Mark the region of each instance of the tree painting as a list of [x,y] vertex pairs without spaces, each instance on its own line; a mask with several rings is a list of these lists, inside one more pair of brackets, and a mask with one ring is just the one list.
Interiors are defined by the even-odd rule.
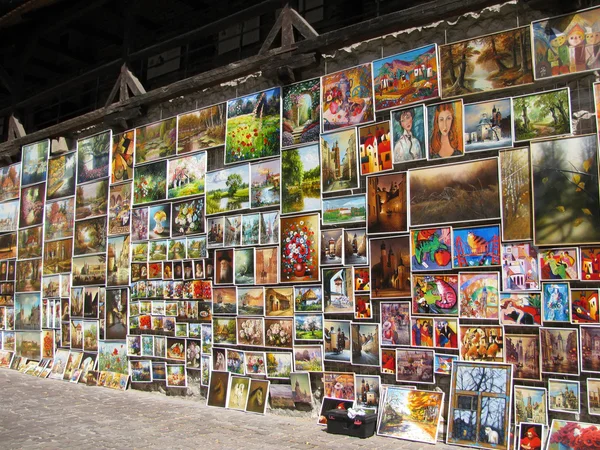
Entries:
[[517,86],[533,82],[530,46],[529,27],[522,27],[511,30],[440,46],[442,93],[443,98],[489,91]]
[[453,363],[452,376],[450,411],[448,417],[448,424],[447,443],[471,446],[481,448],[497,448],[508,449],[509,441],[509,420],[510,394],[512,379],[512,365],[502,364],[485,364],[456,361]]
[[225,142],[225,104],[221,103],[177,116],[177,150],[178,154],[182,154],[223,145]]
[[21,175],[21,163],[20,163],[0,168],[0,201],[3,201],[18,198],[20,189]]
[[272,89],[231,100],[227,102],[227,133],[225,147],[225,164],[279,155],[280,148],[281,108],[280,93],[281,89],[277,87]]
[[111,139],[112,133],[110,130],[87,138],[78,140],[77,147],[77,183],[82,183],[109,176],[109,160],[111,145]]
[[19,227],[25,227],[42,224],[44,216],[44,202],[46,190],[46,183],[40,183],[40,184],[27,187],[21,190],[21,199],[20,214]]
[[315,78],[290,85],[283,88],[283,108],[282,115],[283,119],[282,140],[282,147],[318,142],[319,137],[320,111],[320,78]]
[[157,201],[166,199],[167,169],[167,163],[165,161],[155,163],[136,167],[134,171],[134,204],[139,204]]
[[573,245],[600,242],[600,206],[599,201],[597,136],[595,134],[531,143],[531,158],[533,182],[533,211],[534,237],[536,245]]
[[529,160],[529,147],[499,152],[500,175],[501,181],[502,233],[503,241],[509,241],[528,240],[532,238],[531,215],[531,178]]
[[174,155],[176,151],[176,137],[177,117],[172,118],[153,123],[136,129],[135,150],[135,164],[139,164],[156,160]]
[[178,198],[202,194],[204,193],[204,187],[207,161],[206,152],[202,152],[196,154],[177,159],[170,160],[168,164],[168,198]]
[[250,204],[249,185],[249,166],[246,164],[239,166],[233,167],[214,172],[208,173],[206,177],[206,184],[207,188],[206,197],[206,214],[212,214],[241,209],[248,208]]
[[69,237],[73,235],[75,201],[75,200],[72,196],[71,198],[46,203],[45,231],[45,240],[49,241],[66,237]]
[[280,205],[280,191],[281,173],[280,158],[258,163],[251,165],[251,208],[257,208]]
[[108,204],[108,180],[104,179],[91,183],[83,185],[78,185],[76,189],[76,208],[75,219],[78,220],[107,214]]
[[107,224],[106,217],[99,217],[82,221],[78,221],[75,225],[75,235],[74,256],[81,255],[99,253],[104,253],[106,250]]
[[513,98],[514,135],[516,141],[522,141],[571,134],[571,126],[570,93],[569,88],[565,88],[556,90],[522,96]]
[[48,152],[50,147],[50,142],[47,138],[46,140],[23,146],[21,159],[22,163],[21,185],[25,186],[39,182],[46,181]]

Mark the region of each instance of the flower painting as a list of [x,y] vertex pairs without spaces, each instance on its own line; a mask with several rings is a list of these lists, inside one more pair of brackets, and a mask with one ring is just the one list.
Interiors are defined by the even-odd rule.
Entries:
[[108,234],[110,235],[130,233],[132,194],[132,182],[125,183],[109,187],[109,199]]
[[177,117],[167,119],[144,126],[136,129],[135,146],[135,165],[140,164],[171,156],[175,154],[176,150],[176,135]]
[[280,226],[281,234],[281,277],[283,282],[314,282],[319,280],[319,213],[289,217],[282,218]]
[[77,182],[78,184],[103,178],[108,177],[109,173],[109,164],[112,132],[109,130],[77,141]]
[[597,424],[555,419],[553,419],[551,424],[550,431],[548,438],[547,450],[596,450],[600,449],[599,438],[600,440],[600,429]]
[[163,161],[136,167],[134,171],[134,204],[139,204],[157,201],[166,199],[167,161]]
[[287,147],[297,145],[302,145],[318,141],[320,127],[320,78],[315,78],[283,87],[282,100],[282,115],[283,119],[282,130],[282,147]]
[[177,116],[177,150],[178,154],[188,153],[222,145],[225,143],[225,104],[221,103],[203,108]]
[[206,177],[207,188],[206,193],[206,215],[233,211],[250,207],[249,181],[249,168],[248,164],[243,164],[235,167],[231,167],[214,172],[208,173]]
[[202,152],[168,161],[168,198],[178,198],[196,195],[203,194],[205,189],[204,184],[205,183],[207,159],[206,152]]
[[281,88],[277,87],[264,91],[227,101],[227,130],[225,148],[225,164],[245,161],[279,155],[280,149],[281,114]]
[[173,203],[171,214],[171,236],[173,237],[191,235],[205,232],[204,202],[204,197],[200,197],[198,198],[177,203]]

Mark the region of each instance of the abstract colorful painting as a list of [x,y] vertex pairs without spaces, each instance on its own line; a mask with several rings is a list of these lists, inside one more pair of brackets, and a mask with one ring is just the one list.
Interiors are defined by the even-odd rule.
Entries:
[[412,313],[419,315],[458,315],[458,275],[424,275],[412,275]]
[[393,169],[391,146],[390,122],[388,120],[364,126],[358,128],[359,141],[359,149],[360,167],[361,175],[376,173]]
[[576,324],[598,324],[600,321],[600,316],[598,307],[599,303],[599,294],[598,289],[571,289],[571,323]]
[[282,147],[287,147],[317,142],[320,129],[320,78],[315,78],[283,87],[282,100],[282,113],[283,121],[282,128]]
[[447,270],[452,268],[452,227],[442,227],[440,228],[435,228],[415,230],[411,230],[410,234],[411,238],[411,271],[416,272],[442,270]]
[[460,341],[460,355],[462,361],[499,362],[504,360],[503,332],[504,328],[499,326],[483,325],[471,326],[461,325],[459,329]]
[[496,266],[500,265],[500,228],[497,224],[489,226],[460,228],[452,228],[454,250],[453,263],[453,268],[468,268],[486,266]]
[[516,292],[500,292],[500,301],[499,314],[500,324],[506,325],[523,326],[541,326],[542,314],[541,294],[533,292],[522,293]]

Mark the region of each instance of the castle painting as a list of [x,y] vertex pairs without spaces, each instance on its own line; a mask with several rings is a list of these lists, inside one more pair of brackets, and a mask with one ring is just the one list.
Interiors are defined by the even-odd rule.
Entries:
[[370,239],[371,277],[371,298],[410,297],[410,262],[409,239],[408,235],[385,239]]
[[511,98],[500,99],[464,105],[464,129],[465,153],[505,148],[513,146],[511,104]]

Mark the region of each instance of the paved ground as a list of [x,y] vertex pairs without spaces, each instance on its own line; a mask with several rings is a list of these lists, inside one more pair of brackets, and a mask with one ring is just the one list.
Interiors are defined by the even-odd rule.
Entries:
[[245,450],[272,448],[285,449],[359,449],[379,449],[388,448],[413,450],[424,449],[459,449],[439,444],[434,446],[380,437],[361,439],[329,434],[312,419],[283,417],[271,414],[263,416],[205,406],[203,401],[170,397],[160,394],[130,390],[122,392],[52,380],[36,378],[6,369],[0,369],[0,449],[128,448],[159,448],[163,449],[180,448],[228,449]]

